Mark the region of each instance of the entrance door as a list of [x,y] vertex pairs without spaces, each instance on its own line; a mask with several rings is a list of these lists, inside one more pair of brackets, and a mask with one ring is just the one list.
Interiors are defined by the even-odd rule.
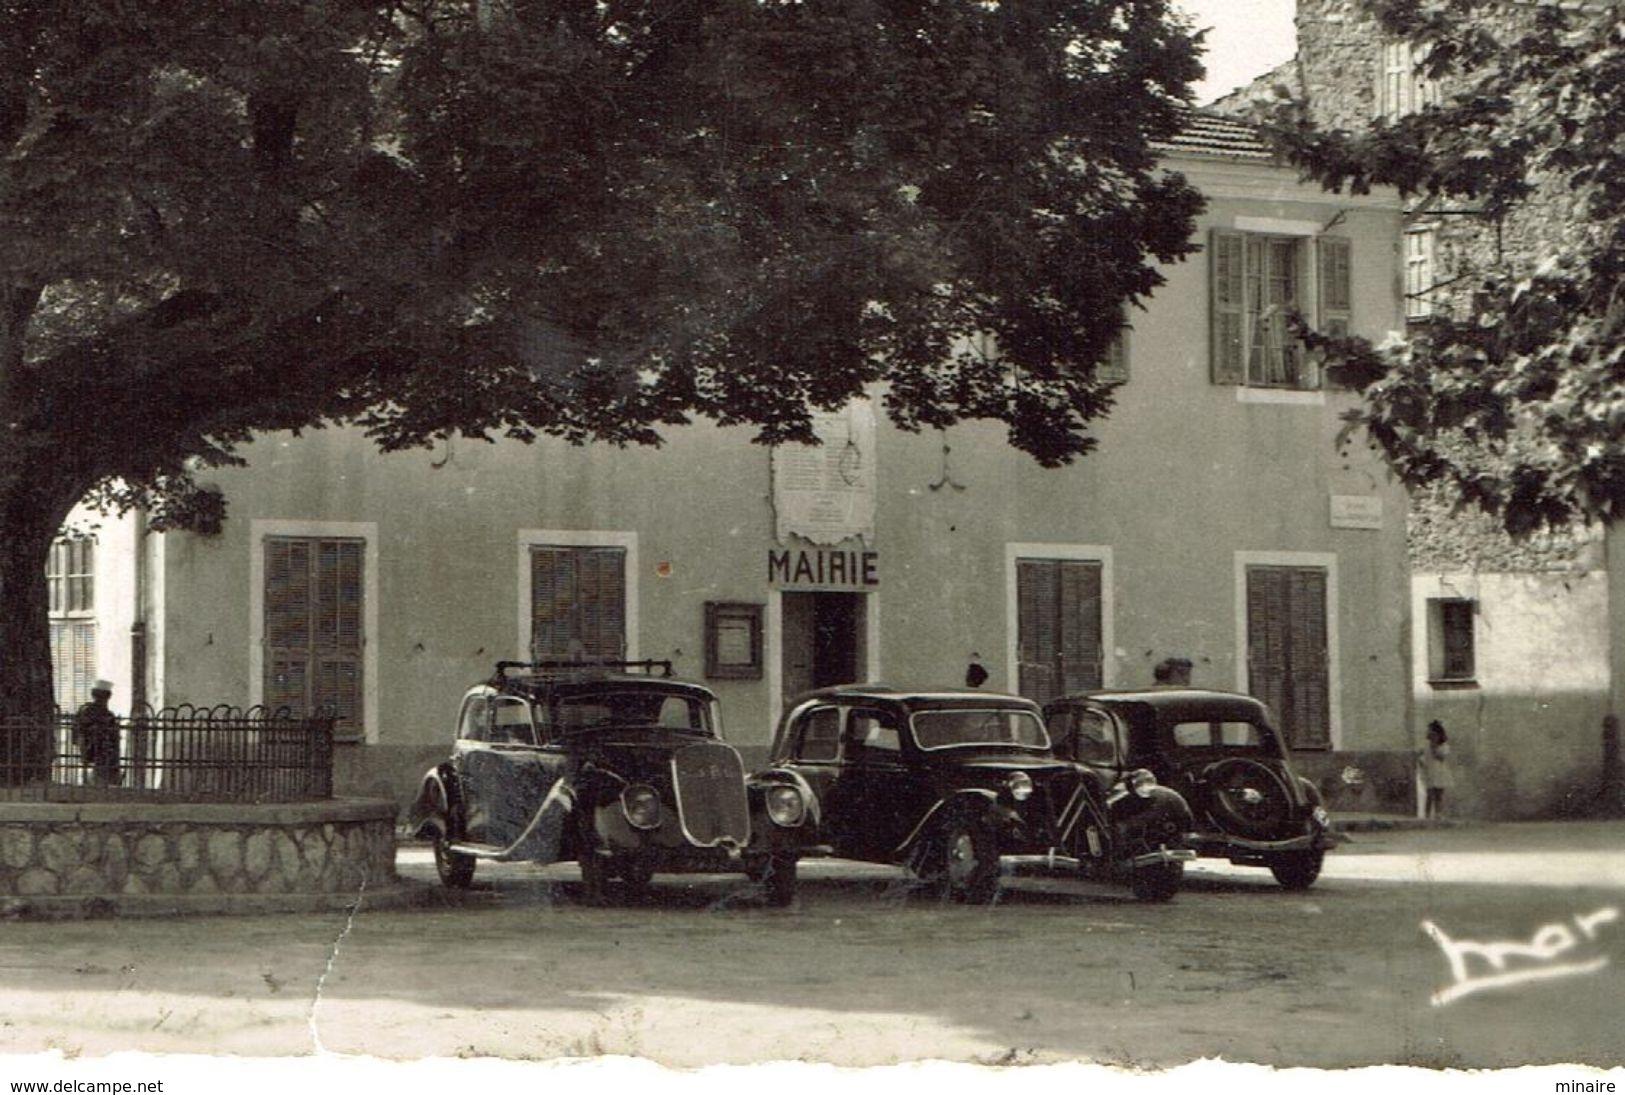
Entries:
[[865,663],[863,644],[865,615],[863,594],[831,592],[783,592],[782,597],[782,666],[785,700],[812,689],[861,680]]

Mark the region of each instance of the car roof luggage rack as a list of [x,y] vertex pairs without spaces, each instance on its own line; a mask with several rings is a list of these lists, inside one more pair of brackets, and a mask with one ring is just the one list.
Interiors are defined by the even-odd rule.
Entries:
[[[650,659],[630,660],[588,659],[584,660],[553,660],[531,661],[504,660],[496,663],[495,681],[530,678],[541,681],[559,681],[586,678],[607,673],[622,673],[655,677],[670,678],[673,674],[671,661]],[[524,672],[510,674],[511,669]]]

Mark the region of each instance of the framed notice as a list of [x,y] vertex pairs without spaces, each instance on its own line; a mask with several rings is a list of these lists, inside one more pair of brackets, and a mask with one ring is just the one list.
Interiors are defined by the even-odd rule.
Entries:
[[706,602],[705,607],[705,676],[709,679],[760,680],[763,675],[763,624],[764,606],[759,603],[731,602]]

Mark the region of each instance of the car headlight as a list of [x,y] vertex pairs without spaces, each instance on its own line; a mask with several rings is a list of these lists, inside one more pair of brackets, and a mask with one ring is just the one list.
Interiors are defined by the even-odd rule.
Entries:
[[1146,798],[1151,796],[1152,789],[1157,786],[1157,779],[1150,770],[1141,768],[1134,771],[1128,776],[1129,787],[1136,796]]
[[660,826],[662,809],[658,793],[651,787],[639,784],[629,786],[624,789],[620,797],[622,810],[629,824],[640,830],[650,830]]
[[794,786],[783,784],[768,786],[764,794],[766,810],[771,821],[782,827],[792,827],[800,825],[805,817],[806,805],[800,790]]
[[1330,821],[1329,812],[1321,805],[1315,805],[1311,812],[1311,816],[1316,826],[1324,829],[1329,827]]
[[1005,781],[1008,792],[1015,801],[1024,801],[1030,797],[1034,790],[1034,785],[1030,776],[1024,772],[1014,772]]

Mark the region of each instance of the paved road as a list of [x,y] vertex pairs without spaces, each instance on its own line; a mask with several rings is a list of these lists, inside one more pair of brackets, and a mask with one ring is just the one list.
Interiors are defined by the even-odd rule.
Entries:
[[[909,886],[896,871],[838,862],[807,864],[794,908],[765,909],[741,878],[660,879],[646,901],[602,910],[580,906],[574,868],[482,867],[474,891],[460,896],[432,890],[418,907],[307,916],[0,924],[0,1053],[150,1051],[285,1055],[324,1051],[406,1059],[446,1055],[530,1058],[627,1053],[681,1066],[785,1058],[867,1065],[930,1057],[992,1063],[1084,1059],[1163,1066],[1201,1057],[1325,1067],[1392,1062],[1473,1068],[1571,1061],[1615,1067],[1625,1062],[1620,1016],[1625,949],[1625,824],[1512,825],[1360,834],[1309,894],[1285,894],[1261,871],[1200,864],[1176,902],[1151,907],[1065,879],[1016,877],[991,909],[946,905]],[[423,849],[403,850],[401,875],[428,883],[433,870]]]

